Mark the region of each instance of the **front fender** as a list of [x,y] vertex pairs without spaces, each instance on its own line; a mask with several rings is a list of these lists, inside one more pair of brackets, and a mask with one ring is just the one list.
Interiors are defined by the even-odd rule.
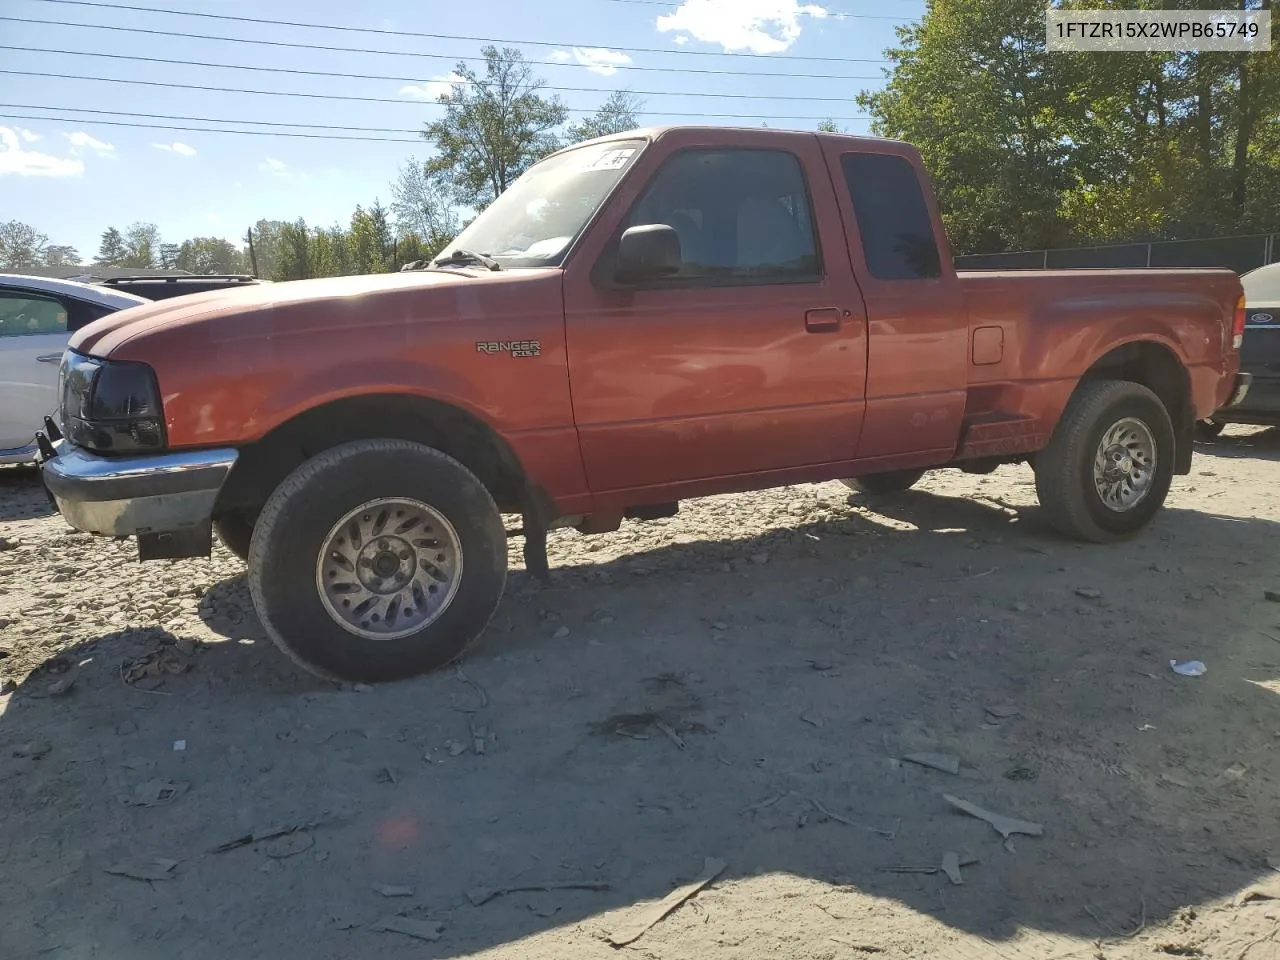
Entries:
[[247,441],[256,441],[288,421],[305,412],[337,401],[365,396],[400,395],[441,402],[460,409],[497,430],[496,410],[484,407],[482,390],[455,371],[401,359],[390,361],[370,361],[335,366],[311,372],[291,382],[278,393],[260,397],[257,405],[247,419]]

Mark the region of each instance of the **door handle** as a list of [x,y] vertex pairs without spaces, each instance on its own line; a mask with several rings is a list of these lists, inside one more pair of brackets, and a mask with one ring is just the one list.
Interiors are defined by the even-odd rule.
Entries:
[[48,363],[56,363],[61,361],[62,355],[61,353],[55,353],[53,354],[40,355],[36,357],[37,362]]
[[811,309],[805,312],[805,324],[807,332],[829,332],[840,329],[843,311],[838,308],[827,308]]

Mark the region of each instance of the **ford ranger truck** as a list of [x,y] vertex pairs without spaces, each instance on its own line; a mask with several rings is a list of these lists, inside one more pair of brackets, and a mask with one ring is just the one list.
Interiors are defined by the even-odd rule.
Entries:
[[1190,472],[1195,421],[1239,400],[1248,383],[1237,372],[1243,318],[1240,280],[1226,269],[956,272],[918,151],[894,140],[772,130],[687,127],[641,130],[577,144],[536,163],[423,270],[257,285],[131,308],[88,325],[72,338],[61,370],[62,439],[45,445],[44,483],[68,524],[85,532],[137,538],[141,560],[208,555],[213,533],[247,562],[252,601],[269,636],[303,667],[327,678],[374,682],[423,673],[455,659],[486,626],[505,588],[508,534],[501,515],[521,514],[529,571],[545,575],[545,532],[569,525],[586,534],[615,530],[622,519],[673,515],[679,499],[839,478],[872,495],[908,489],[927,470],[950,467],[980,474],[1017,461],[1031,464],[1044,517],[1066,536],[1102,543],[1140,532],[1161,508],[1174,475]]

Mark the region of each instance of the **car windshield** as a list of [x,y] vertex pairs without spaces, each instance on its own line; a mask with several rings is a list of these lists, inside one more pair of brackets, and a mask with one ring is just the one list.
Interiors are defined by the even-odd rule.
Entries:
[[568,249],[644,146],[643,140],[626,140],[586,146],[558,154],[534,165],[488,207],[439,254],[435,261],[448,260],[455,250],[475,252],[499,261],[502,267],[558,267]]
[[1261,267],[1249,272],[1241,278],[1247,304],[1252,305],[1280,305],[1280,263]]

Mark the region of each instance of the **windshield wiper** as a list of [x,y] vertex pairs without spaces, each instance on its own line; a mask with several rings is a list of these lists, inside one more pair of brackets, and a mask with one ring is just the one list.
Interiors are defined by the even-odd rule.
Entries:
[[498,261],[486,255],[462,249],[455,249],[447,257],[434,259],[431,266],[462,265],[481,265],[491,271],[500,271],[502,267]]

